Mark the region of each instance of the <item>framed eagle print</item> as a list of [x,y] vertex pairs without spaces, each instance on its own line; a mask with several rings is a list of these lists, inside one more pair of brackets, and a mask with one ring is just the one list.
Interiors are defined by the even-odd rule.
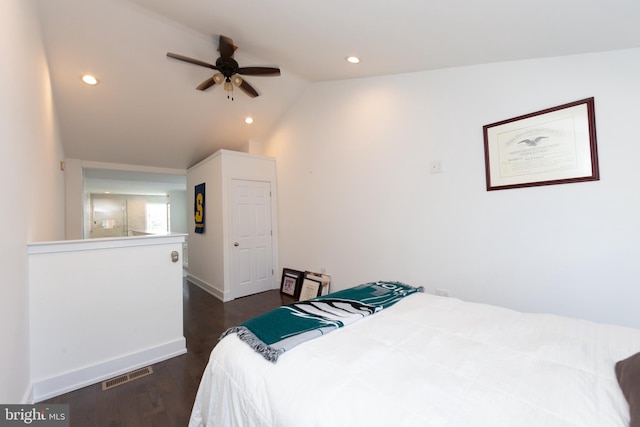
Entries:
[[599,180],[599,172],[596,139],[594,97],[581,100],[483,126],[484,140],[486,181],[487,191],[514,188]]

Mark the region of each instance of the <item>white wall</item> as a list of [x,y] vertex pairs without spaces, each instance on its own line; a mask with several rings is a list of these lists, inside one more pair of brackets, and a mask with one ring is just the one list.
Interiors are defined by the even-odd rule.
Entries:
[[[223,227],[222,178],[222,160],[218,152],[195,165],[187,171],[187,178],[188,242],[188,279],[224,301],[225,286],[224,265],[224,252],[222,244],[224,232]],[[194,204],[194,186],[205,183],[205,207],[204,216],[205,226],[204,233],[195,233]]]
[[0,78],[0,179],[3,183],[3,202],[0,207],[0,218],[4,225],[0,248],[0,332],[3,341],[0,347],[0,403],[26,402],[29,398],[29,357],[27,245],[28,241],[62,239],[64,233],[63,176],[58,163],[64,158],[57,128],[52,102],[48,71],[42,43],[37,13],[32,0],[5,0],[0,7],[0,54],[3,64]]
[[181,233],[188,234],[187,224],[188,222],[187,215],[187,198],[186,191],[170,191],[168,195],[171,207],[170,210],[170,229],[172,233]]
[[185,353],[186,349],[183,334],[182,285],[182,261],[172,262],[171,251],[182,253],[183,235],[167,236],[147,236],[37,243],[29,245],[31,357],[31,368],[34,400],[39,401],[61,394]]
[[[640,49],[585,55],[493,64],[311,85],[273,131],[262,152],[277,159],[279,188],[280,268],[327,270],[333,277],[333,291],[372,280],[399,280],[412,284],[449,290],[453,297],[502,305],[526,311],[542,311],[640,327],[640,285],[640,248],[640,192],[636,187],[640,180],[637,121],[640,114]],[[595,101],[601,181],[486,192],[482,125],[593,96]],[[429,174],[429,164],[433,160],[443,161],[444,174]]]
[[89,218],[90,211],[89,194],[85,194],[83,190],[84,186],[82,163],[80,159],[70,159],[68,158],[64,160],[65,165],[64,172],[65,196],[65,239],[70,240],[78,240],[90,235],[90,222],[82,221],[86,213]]
[[[276,167],[273,159],[227,150],[220,150],[187,170],[187,205],[189,210],[188,219],[188,255],[189,263],[187,279],[225,302],[235,298],[231,285],[233,281],[230,265],[230,253],[232,246],[232,210],[230,186],[233,179],[252,180],[270,182],[272,190],[272,200],[277,201]],[[194,199],[194,187],[205,182],[205,233],[195,233],[195,221],[193,213]],[[278,226],[276,206],[272,206],[272,223],[274,238],[274,248],[278,245],[277,234]],[[273,253],[273,265],[277,265],[278,253]],[[274,281],[274,288],[280,285]]]

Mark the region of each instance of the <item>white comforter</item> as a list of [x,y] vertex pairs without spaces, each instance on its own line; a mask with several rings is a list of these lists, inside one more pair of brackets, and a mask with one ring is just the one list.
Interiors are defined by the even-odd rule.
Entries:
[[424,294],[414,294],[388,309],[324,336],[301,345],[281,356],[276,364],[268,362],[233,334],[220,341],[213,351],[196,398],[189,426],[230,427],[234,426],[347,427],[367,426],[534,427],[566,426],[587,427],[628,426],[630,411],[615,379],[614,362],[640,351],[640,330],[600,324],[550,315],[526,314],[498,307]]

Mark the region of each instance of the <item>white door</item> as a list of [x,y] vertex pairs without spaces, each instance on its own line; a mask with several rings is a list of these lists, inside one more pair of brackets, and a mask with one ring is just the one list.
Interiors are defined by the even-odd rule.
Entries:
[[274,281],[272,256],[273,252],[272,244],[273,240],[271,220],[271,187],[269,182],[240,180],[233,179],[231,184],[232,204],[232,219],[231,278],[231,295],[235,298],[257,293],[272,289]]

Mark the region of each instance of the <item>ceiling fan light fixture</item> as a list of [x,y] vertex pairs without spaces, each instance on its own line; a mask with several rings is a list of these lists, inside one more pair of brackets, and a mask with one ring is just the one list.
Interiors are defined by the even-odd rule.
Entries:
[[213,79],[216,84],[221,84],[224,82],[225,78],[223,74],[221,73],[217,73],[213,75]]
[[215,65],[207,62],[170,52],[165,53],[167,57],[203,67],[215,70],[219,72],[212,75],[195,88],[197,90],[204,91],[210,88],[215,84],[222,85],[227,94],[227,98],[233,100],[233,91],[234,85],[239,88],[246,94],[252,98],[259,96],[259,94],[252,85],[240,77],[234,75],[239,74],[253,76],[278,76],[282,73],[278,67],[264,66],[260,66],[240,67],[238,63],[232,56],[237,48],[229,37],[220,35],[219,40],[219,46],[218,50],[220,54],[216,60]]

